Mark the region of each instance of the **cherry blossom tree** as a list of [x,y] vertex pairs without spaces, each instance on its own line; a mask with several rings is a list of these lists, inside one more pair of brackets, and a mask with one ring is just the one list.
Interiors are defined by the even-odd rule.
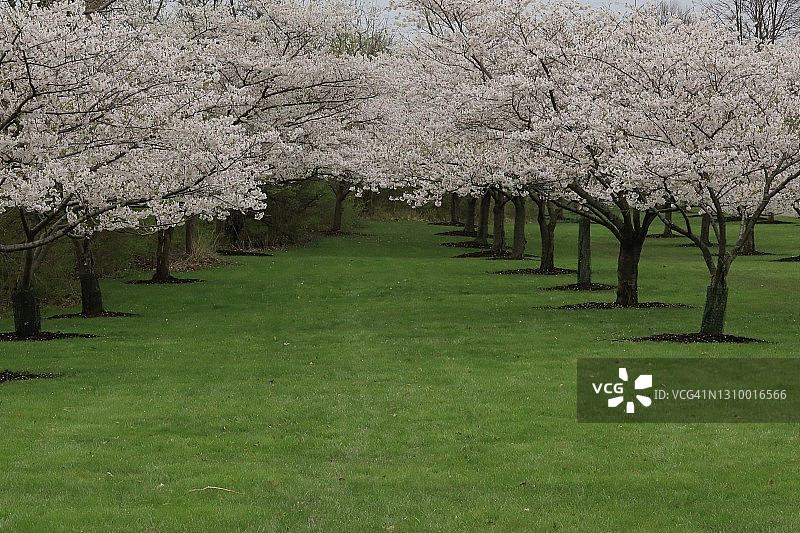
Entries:
[[[626,94],[618,93],[612,98],[622,110],[613,122],[617,130],[628,140],[628,148],[616,151],[613,164],[637,181],[658,183],[666,202],[675,206],[682,219],[680,224],[671,223],[661,211],[658,215],[677,232],[691,239],[701,252],[710,277],[700,333],[722,335],[728,296],[728,277],[732,264],[745,248],[760,216],[771,208],[780,209],[780,197],[795,188],[800,175],[800,97],[796,80],[800,67],[797,42],[768,45],[757,42],[739,42],[728,33],[706,24],[679,25],[657,30],[647,15],[629,17],[624,26],[598,55],[607,69],[597,82],[607,84],[628,84]],[[690,216],[697,209],[709,217],[718,244],[712,247]],[[736,235],[729,236],[730,216],[735,220]]]
[[233,206],[259,209],[264,197],[252,175],[253,156],[281,145],[275,132],[248,132],[230,117],[207,112],[223,97],[207,90],[213,75],[193,67],[199,52],[160,25],[136,26],[125,14],[85,17],[82,5],[68,3],[39,8],[7,8],[0,11],[2,93],[0,103],[0,212],[16,213],[24,239],[19,242],[0,242],[0,252],[23,252],[23,263],[14,296],[16,331],[21,335],[35,335],[40,329],[38,305],[33,288],[33,277],[49,246],[60,238],[176,220],[177,213],[222,216]]

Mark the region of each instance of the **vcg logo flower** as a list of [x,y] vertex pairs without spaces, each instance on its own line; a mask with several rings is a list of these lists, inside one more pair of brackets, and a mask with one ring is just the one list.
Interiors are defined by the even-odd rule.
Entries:
[[622,382],[614,383],[592,383],[595,394],[606,393],[614,396],[608,399],[608,408],[615,408],[625,402],[626,406],[626,413],[635,413],[635,406],[634,397],[643,406],[647,407],[651,405],[652,401],[650,397],[643,395],[636,394],[636,391],[648,389],[652,387],[652,375],[639,375],[633,383],[633,388],[628,395],[628,401],[625,400],[626,397],[625,390],[630,388],[628,381],[628,374],[626,368],[619,368],[619,378]]

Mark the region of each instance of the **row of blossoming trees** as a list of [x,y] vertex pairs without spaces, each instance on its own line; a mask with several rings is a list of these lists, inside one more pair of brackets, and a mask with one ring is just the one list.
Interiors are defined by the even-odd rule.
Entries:
[[[722,334],[731,265],[752,236],[755,223],[764,212],[789,213],[796,204],[800,169],[800,46],[796,39],[772,44],[737,39],[737,35],[706,21],[665,20],[654,10],[643,9],[619,13],[566,1],[545,3],[522,0],[409,0],[401,3],[418,31],[403,52],[404,70],[416,74],[395,80],[394,92],[387,95],[395,113],[375,130],[377,183],[407,187],[406,200],[421,203],[436,201],[447,193],[494,198],[497,211],[509,200],[519,211],[525,208],[521,199],[530,196],[539,206],[540,222],[564,208],[608,229],[619,242],[617,306],[638,306],[638,266],[650,225],[657,220],[694,242],[708,267],[709,283],[701,333]],[[543,269],[552,268],[552,222],[542,221]],[[524,248],[524,231],[514,230],[514,252],[519,258]],[[715,244],[702,233],[703,226],[712,230]],[[495,244],[504,237],[495,225]],[[733,223],[739,228],[734,237],[727,230]],[[525,217],[516,216],[518,230]]]
[[[730,266],[746,245],[762,212],[788,212],[797,205],[800,170],[800,47],[795,40],[773,44],[746,42],[706,21],[670,21],[647,9],[618,13],[565,2],[540,3],[523,0],[405,0],[398,3],[410,27],[392,48],[363,37],[358,14],[349,2],[286,0],[236,1],[223,8],[182,4],[132,5],[119,0],[101,11],[71,2],[0,8],[0,213],[18,218],[23,240],[0,236],[0,252],[21,252],[22,262],[14,299],[16,331],[21,335],[37,334],[41,323],[32,278],[52,243],[68,237],[83,242],[98,230],[167,230],[193,217],[224,218],[232,211],[260,211],[266,201],[264,185],[315,178],[330,179],[339,205],[350,190],[401,190],[403,199],[419,205],[453,194],[468,197],[470,209],[480,200],[479,238],[485,239],[490,202],[494,202],[494,247],[502,248],[505,205],[516,208],[513,255],[521,258],[525,248],[525,198],[537,203],[543,244],[542,270],[553,270],[553,235],[560,210],[567,210],[608,229],[619,242],[617,305],[638,306],[638,263],[650,225],[657,219],[694,242],[707,264],[710,280],[701,332],[722,333]],[[100,292],[90,265],[82,277],[85,293]],[[732,218],[740,229],[732,239],[727,230]],[[713,248],[703,228],[716,234]]]
[[40,332],[39,304],[33,289],[33,276],[52,244],[61,239],[74,238],[86,257],[82,279],[85,311],[88,294],[95,294],[93,312],[103,311],[87,238],[96,232],[113,230],[164,231],[196,216],[207,220],[226,217],[232,210],[257,212],[264,207],[266,184],[342,173],[335,150],[338,140],[360,117],[359,107],[375,95],[368,55],[344,52],[331,44],[359,30],[357,13],[345,2],[256,1],[220,7],[158,3],[154,6],[117,2],[100,11],[84,3],[13,4],[0,8],[0,212],[18,219],[21,237],[0,235],[0,252],[21,252],[22,262],[13,300],[16,333],[24,337]]

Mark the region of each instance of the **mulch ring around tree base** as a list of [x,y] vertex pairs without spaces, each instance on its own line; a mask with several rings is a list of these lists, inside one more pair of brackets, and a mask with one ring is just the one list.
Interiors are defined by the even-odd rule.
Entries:
[[660,334],[646,337],[623,339],[619,339],[620,342],[669,342],[689,344],[690,343],[732,343],[736,344],[763,343],[768,341],[744,337],[730,335],[718,334],[687,333],[685,334]]
[[441,226],[462,227],[464,226],[464,224],[459,222],[437,221],[433,222],[429,222],[428,225]]
[[440,236],[454,236],[473,237],[477,237],[477,231],[455,230],[453,231],[449,231],[436,233],[433,235]]
[[91,318],[101,318],[132,317],[136,317],[140,315],[132,313],[118,312],[109,311],[105,311],[95,314],[90,314],[76,313],[54,315],[46,318],[48,319],[63,319],[82,318],[86,319]]
[[542,288],[542,290],[549,291],[596,291],[615,290],[617,287],[613,285],[594,283],[586,284],[587,285],[581,284],[561,285],[559,286]]
[[346,231],[325,231],[321,233],[327,236],[346,236],[367,237],[373,237],[377,235],[373,234],[360,232]]
[[550,270],[543,270],[540,268],[526,268],[524,269],[503,270],[492,272],[493,274],[508,275],[559,275],[576,274],[577,271],[569,269],[557,268]]
[[217,251],[218,254],[224,256],[235,256],[258,257],[272,257],[273,254],[257,251],[245,250],[234,250],[222,249]]
[[617,304],[613,302],[587,302],[577,304],[565,305],[557,307],[535,307],[535,309],[550,309],[573,310],[601,310],[624,309],[655,309],[659,308],[670,309],[689,309],[693,307],[685,304],[671,304],[659,302],[645,302],[632,306],[625,306]]
[[768,256],[775,255],[774,253],[766,252],[764,252],[756,250],[757,251],[746,253],[741,252],[737,255],[742,256]]
[[[686,243],[678,245],[678,247],[692,248],[698,246],[693,242],[688,242],[690,243]],[[718,246],[718,244],[716,243],[709,243],[708,247],[712,248]]]
[[454,257],[457,258],[486,258],[496,260],[531,260],[535,257],[526,253],[523,259],[512,259],[511,253],[508,251],[494,252],[489,249],[481,251],[466,253]]
[[800,256],[793,256],[795,257],[790,257],[779,259],[773,260],[773,262],[800,262]]
[[8,370],[0,371],[0,383],[4,382],[37,379],[52,379],[58,377],[54,374],[47,373],[43,374],[38,374],[23,372],[15,372]]
[[187,278],[179,278],[171,277],[166,280],[154,280],[150,279],[146,280],[131,280],[126,282],[127,284],[138,285],[159,285],[182,284],[187,284],[200,283],[206,281],[201,279]]
[[477,242],[473,241],[461,241],[459,242],[451,242],[441,243],[440,246],[455,248],[465,248],[486,249],[490,249],[492,245]]
[[32,336],[20,336],[15,333],[0,333],[0,342],[14,342],[37,341],[46,341],[63,339],[82,338],[95,338],[95,335],[87,334],[66,333],[58,332],[43,332]]

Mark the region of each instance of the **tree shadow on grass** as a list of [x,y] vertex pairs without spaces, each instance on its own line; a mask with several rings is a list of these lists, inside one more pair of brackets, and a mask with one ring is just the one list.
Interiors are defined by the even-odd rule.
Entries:
[[0,371],[0,383],[12,381],[20,381],[36,379],[52,379],[58,377],[57,375],[49,373],[44,373],[40,374],[24,372],[16,372],[8,370]]
[[80,338],[96,338],[96,336],[91,334],[66,333],[58,332],[41,332],[35,335],[24,336],[13,333],[0,333],[0,342],[35,342],[67,339]]
[[644,337],[621,339],[616,340],[619,342],[666,342],[687,344],[696,343],[726,343],[739,344],[762,343],[767,343],[768,341],[745,337],[721,334],[687,333],[679,333],[677,334],[660,334]]

